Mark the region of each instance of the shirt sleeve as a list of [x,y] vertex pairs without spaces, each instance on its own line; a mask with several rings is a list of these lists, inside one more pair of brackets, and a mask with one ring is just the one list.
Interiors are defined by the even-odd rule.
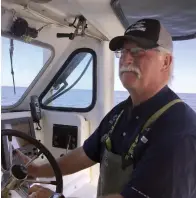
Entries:
[[143,156],[136,166],[132,174],[131,178],[129,182],[125,187],[121,194],[124,198],[185,198],[191,198],[196,197],[196,129],[193,135],[179,136],[181,135],[174,135],[164,140],[160,140],[148,147],[145,152]]
[[101,139],[104,134],[108,132],[110,124],[109,123],[111,119],[112,117],[113,119],[114,114],[119,113],[122,109],[123,108],[126,101],[124,101],[120,103],[112,109],[111,110],[102,120],[99,126],[98,127],[86,141],[84,142],[83,147],[84,150],[87,156],[92,160],[96,162],[100,162],[102,153],[102,149]]
[[110,111],[103,119],[98,127],[90,136],[87,140],[86,139],[83,145],[83,148],[86,154],[89,158],[95,162],[99,163],[101,158],[101,138],[107,131],[107,129],[109,121],[109,117],[111,113]]
[[86,154],[89,158],[95,162],[99,162],[100,160],[100,131],[99,126],[93,133],[84,143],[83,148]]

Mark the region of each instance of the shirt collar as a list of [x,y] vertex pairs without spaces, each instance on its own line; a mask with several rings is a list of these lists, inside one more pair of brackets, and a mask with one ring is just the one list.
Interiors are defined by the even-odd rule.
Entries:
[[[169,103],[171,101],[178,98],[178,96],[167,86],[165,86],[156,94],[152,97],[146,101],[133,108],[133,104],[130,96],[129,99],[128,97],[126,104],[130,106],[128,107],[132,110],[131,111],[132,116],[141,117],[148,117],[155,113],[157,111],[165,105]],[[131,105],[131,109],[130,107]]]

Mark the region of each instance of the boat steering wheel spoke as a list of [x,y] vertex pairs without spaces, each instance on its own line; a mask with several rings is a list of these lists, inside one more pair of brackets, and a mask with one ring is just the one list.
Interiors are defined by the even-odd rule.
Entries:
[[[37,140],[26,134],[22,132],[16,130],[10,129],[2,129],[1,132],[1,140],[3,136],[8,136],[9,158],[10,162],[10,166],[8,170],[3,170],[5,169],[1,168],[2,174],[3,172],[2,176],[1,191],[2,197],[6,198],[9,196],[9,192],[12,190],[16,191],[22,198],[26,198],[28,195],[28,189],[31,185],[35,183],[42,184],[48,184],[55,185],[56,187],[56,193],[62,193],[63,189],[63,183],[62,174],[58,165],[55,159],[46,147]],[[21,138],[27,141],[35,146],[39,151],[36,155],[27,162],[23,164],[14,164],[13,161],[13,153],[14,151],[12,145],[12,138],[13,136]],[[28,167],[42,154],[44,154],[46,158],[47,158],[53,169],[56,180],[55,181],[51,181],[37,180],[35,178],[31,179],[32,177],[29,176],[27,171]]]

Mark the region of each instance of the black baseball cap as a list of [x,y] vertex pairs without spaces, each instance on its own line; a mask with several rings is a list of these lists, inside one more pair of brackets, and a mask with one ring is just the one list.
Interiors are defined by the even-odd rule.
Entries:
[[143,48],[148,49],[160,46],[168,51],[172,53],[173,49],[173,45],[172,38],[170,34],[166,29],[160,22],[159,20],[153,19],[141,19],[136,22],[128,27],[125,32],[123,36],[118,36],[114,38],[110,41],[109,46],[110,50],[115,51],[120,49],[123,47],[124,41],[129,40],[136,42],[139,46]]

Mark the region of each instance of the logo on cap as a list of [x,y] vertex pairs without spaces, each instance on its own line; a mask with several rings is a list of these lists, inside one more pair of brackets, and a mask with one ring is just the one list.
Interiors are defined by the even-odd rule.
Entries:
[[142,32],[146,31],[146,29],[145,25],[146,21],[139,21],[137,22],[128,28],[125,33],[126,34],[132,31],[144,31]]

